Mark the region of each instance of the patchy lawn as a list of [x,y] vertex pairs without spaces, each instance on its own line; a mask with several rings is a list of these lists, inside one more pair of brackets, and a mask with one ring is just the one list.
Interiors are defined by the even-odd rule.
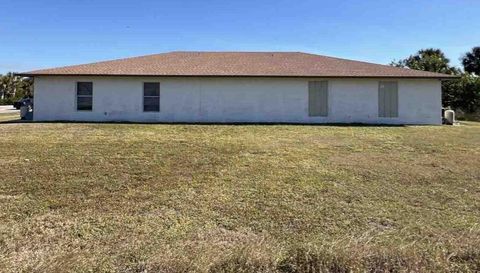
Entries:
[[0,125],[0,270],[8,272],[269,272],[422,271],[440,272],[453,271],[466,272],[480,270],[480,123],[466,123],[461,126],[436,126],[404,127],[175,125],[33,123]]

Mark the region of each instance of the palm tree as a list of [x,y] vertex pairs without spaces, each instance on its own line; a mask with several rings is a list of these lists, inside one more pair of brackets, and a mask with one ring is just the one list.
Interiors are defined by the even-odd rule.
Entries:
[[6,80],[5,76],[1,75],[0,76],[0,99],[4,100],[3,99],[5,98],[6,88]]
[[10,72],[5,75],[0,76],[0,99],[11,98],[18,96],[20,97],[26,95],[31,95],[32,91],[33,81],[29,78],[24,78],[17,76]]

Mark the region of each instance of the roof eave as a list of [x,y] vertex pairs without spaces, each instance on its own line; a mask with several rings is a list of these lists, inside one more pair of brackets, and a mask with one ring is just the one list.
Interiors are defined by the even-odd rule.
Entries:
[[387,75],[372,75],[360,76],[352,75],[348,76],[340,75],[294,75],[162,75],[140,74],[90,74],[86,73],[74,74],[48,73],[16,73],[13,75],[25,77],[52,76],[59,77],[57,76],[72,77],[140,77],[210,77],[208,78],[217,77],[230,77],[234,78],[247,77],[275,78],[367,78],[372,79],[379,78],[384,79],[388,78],[409,79],[431,79],[448,80],[457,79],[461,77],[457,75],[423,76],[409,76]]

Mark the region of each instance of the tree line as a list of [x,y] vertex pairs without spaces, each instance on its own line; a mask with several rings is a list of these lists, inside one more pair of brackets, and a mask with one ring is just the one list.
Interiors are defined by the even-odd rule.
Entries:
[[457,111],[459,110],[468,114],[476,113],[480,112],[480,47],[474,47],[472,50],[466,53],[460,58],[463,68],[454,67],[450,63],[450,61],[443,52],[439,49],[430,48],[426,49],[422,49],[407,58],[397,61],[393,61],[390,65],[394,66],[426,71],[442,73],[461,76],[459,79],[450,80],[442,82],[442,101],[444,107],[449,107]]
[[29,96],[33,96],[33,80],[30,78],[22,77],[14,75],[15,74],[10,72],[2,76],[0,73],[0,105],[10,105],[14,102],[24,97]]

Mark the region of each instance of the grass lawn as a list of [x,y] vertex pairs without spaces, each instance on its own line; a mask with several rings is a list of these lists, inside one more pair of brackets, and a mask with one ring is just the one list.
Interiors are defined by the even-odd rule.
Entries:
[[0,270],[6,272],[317,272],[379,271],[472,272],[480,269],[480,123],[466,122],[459,126],[359,127],[338,126],[178,125],[40,123],[0,123]]

